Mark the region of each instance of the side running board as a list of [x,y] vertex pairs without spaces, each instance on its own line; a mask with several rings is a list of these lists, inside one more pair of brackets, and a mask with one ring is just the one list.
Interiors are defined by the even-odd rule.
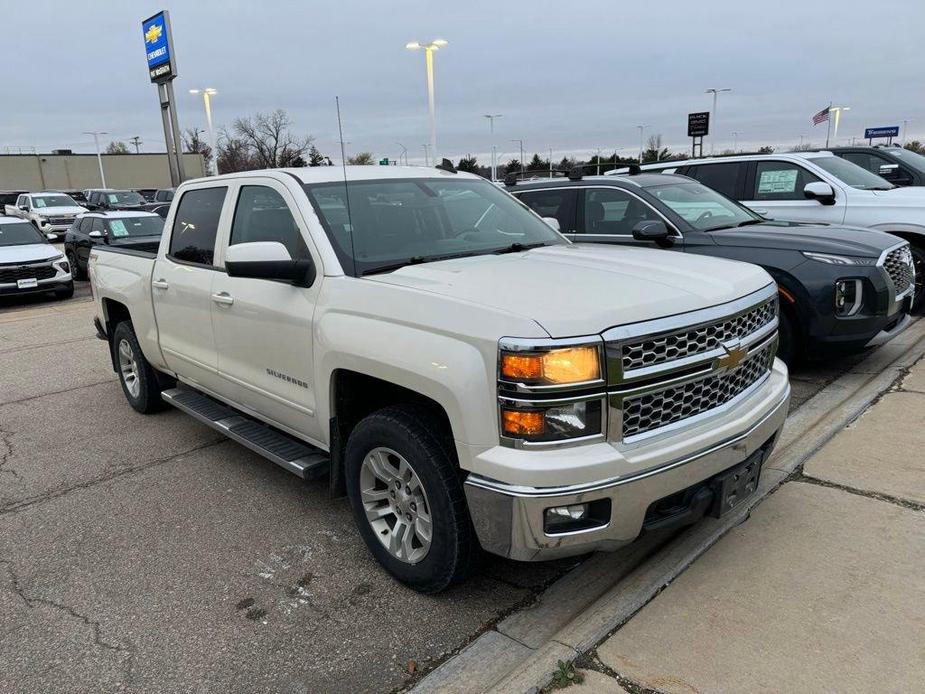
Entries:
[[328,473],[330,459],[327,453],[252,418],[231,407],[188,387],[177,387],[162,392],[162,397],[166,402],[190,415],[208,426],[304,479],[318,478]]

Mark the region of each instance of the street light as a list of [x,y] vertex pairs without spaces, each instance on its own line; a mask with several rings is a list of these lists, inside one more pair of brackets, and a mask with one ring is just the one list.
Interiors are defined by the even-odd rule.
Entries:
[[399,157],[399,165],[401,161],[403,155],[405,163],[406,167],[408,164],[407,149],[400,141],[395,143],[403,150]]
[[640,138],[639,161],[640,166],[643,162],[643,158],[644,146],[643,142],[644,138],[644,129],[649,126],[646,124],[636,125],[640,132]]
[[429,166],[429,160],[428,153],[429,145],[425,143],[422,145],[424,152],[424,164],[425,166]]
[[914,119],[905,119],[901,122],[903,123],[902,138],[902,143],[904,147],[907,139],[907,124]]
[[491,139],[491,180],[494,181],[497,179],[497,166],[496,147],[493,140],[494,128],[494,120],[497,118],[503,117],[503,114],[483,114],[483,117],[489,120]]
[[215,143],[211,107],[211,98],[218,93],[214,88],[206,88],[204,89],[190,89],[189,94],[202,94],[206,116],[209,139],[212,160],[211,165],[212,171],[212,175],[217,175],[217,155]]
[[[840,106],[836,107],[831,105],[830,109],[830,113],[834,113],[834,119],[832,137],[833,140],[837,140],[837,135],[841,112],[850,110],[850,107]],[[827,138],[826,147],[829,146],[828,136]]]
[[430,130],[430,143],[431,153],[436,161],[437,153],[435,115],[434,76],[434,70],[433,53],[449,44],[447,41],[442,39],[436,39],[425,45],[416,41],[406,43],[406,48],[410,50],[416,50],[423,49],[425,53],[426,76]]
[[732,88],[710,88],[705,91],[705,93],[713,93],[713,105],[712,109],[711,122],[710,126],[714,134],[711,137],[711,156],[714,152],[714,147],[716,128],[717,95],[721,92],[731,92]]
[[83,134],[93,135],[95,143],[98,162],[99,171],[101,178],[101,183],[103,188],[107,188],[104,172],[99,141],[99,136],[109,134],[104,131],[85,131]]
[[733,131],[732,133],[733,137],[733,152],[734,154],[737,150],[737,140],[738,136],[743,133],[741,133],[737,131]]
[[523,139],[511,139],[511,142],[519,143],[520,157],[521,173],[525,173],[524,151],[523,144]]

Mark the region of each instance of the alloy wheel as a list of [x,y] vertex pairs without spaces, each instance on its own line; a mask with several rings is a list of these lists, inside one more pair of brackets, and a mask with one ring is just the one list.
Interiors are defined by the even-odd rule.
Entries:
[[140,383],[138,366],[134,356],[133,350],[131,345],[126,339],[122,339],[119,343],[118,348],[118,357],[120,373],[123,382],[130,395],[134,398],[138,397],[140,393]]

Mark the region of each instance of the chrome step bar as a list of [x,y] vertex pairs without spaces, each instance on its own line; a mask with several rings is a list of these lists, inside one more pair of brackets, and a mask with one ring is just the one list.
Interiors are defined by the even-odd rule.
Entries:
[[277,430],[244,414],[237,410],[191,388],[183,386],[163,391],[161,395],[164,401],[276,464],[304,479],[318,478],[328,473],[330,460],[329,455],[325,452]]

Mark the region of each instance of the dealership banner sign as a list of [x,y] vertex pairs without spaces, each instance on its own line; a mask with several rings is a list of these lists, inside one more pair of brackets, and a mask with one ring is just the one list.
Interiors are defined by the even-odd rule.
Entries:
[[168,10],[163,10],[142,22],[142,27],[148,68],[151,81],[156,83],[169,81],[177,77],[175,60],[173,54],[173,44]]

